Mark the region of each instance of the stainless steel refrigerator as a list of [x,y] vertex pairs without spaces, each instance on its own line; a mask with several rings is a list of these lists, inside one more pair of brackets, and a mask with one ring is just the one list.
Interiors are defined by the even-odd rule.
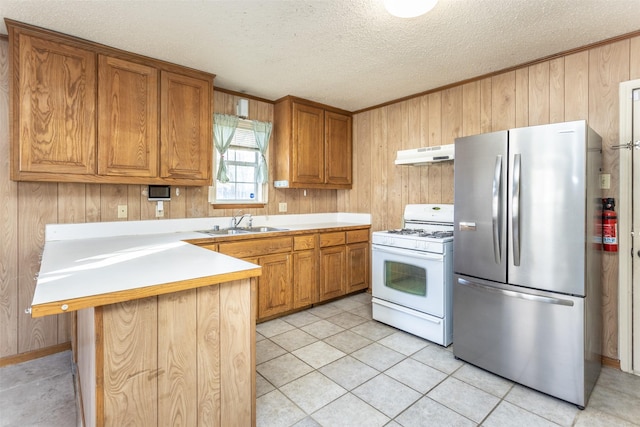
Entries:
[[521,384],[584,407],[599,375],[601,364],[601,247],[596,243],[600,198],[601,138],[583,121],[529,127],[459,138],[455,142],[453,353],[456,357]]

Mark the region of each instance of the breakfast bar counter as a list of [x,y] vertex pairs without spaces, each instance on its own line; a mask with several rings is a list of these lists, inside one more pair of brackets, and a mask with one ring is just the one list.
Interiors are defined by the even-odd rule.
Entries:
[[33,317],[75,310],[74,335],[74,358],[77,365],[84,423],[88,426],[119,425],[155,426],[160,425],[222,425],[229,420],[240,426],[255,425],[255,346],[256,280],[261,271],[260,266],[197,247],[183,241],[197,237],[194,232],[173,233],[86,238],[46,241],[32,309]]

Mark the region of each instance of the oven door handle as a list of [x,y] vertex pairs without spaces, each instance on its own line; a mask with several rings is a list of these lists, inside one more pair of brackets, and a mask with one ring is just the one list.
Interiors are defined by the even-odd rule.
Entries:
[[443,254],[436,254],[418,251],[410,249],[401,249],[384,246],[384,247],[372,245],[372,250],[375,252],[387,253],[405,257],[417,258],[427,260],[438,261],[442,262],[446,256]]

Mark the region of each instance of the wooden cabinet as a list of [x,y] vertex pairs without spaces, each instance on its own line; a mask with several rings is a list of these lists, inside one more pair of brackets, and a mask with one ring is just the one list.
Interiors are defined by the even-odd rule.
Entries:
[[289,96],[275,102],[274,135],[274,142],[276,157],[276,180],[279,186],[293,188],[350,189],[352,184],[352,119],[349,112],[298,98]]
[[11,176],[13,180],[34,181],[135,184],[210,185],[212,177],[212,155],[213,75],[160,61],[6,19],[9,34],[13,76],[11,83],[13,144]]
[[346,241],[344,232],[333,232],[329,233],[322,233],[320,236],[320,271],[319,300],[323,301],[341,296],[346,293],[346,249],[345,245]]
[[210,186],[213,141],[212,136],[212,111],[211,106],[212,90],[211,85],[208,81],[180,74],[163,71],[161,77],[161,113],[160,117],[161,125],[161,178],[184,179]]
[[325,180],[327,184],[339,188],[351,188],[352,182],[352,120],[350,115],[341,114],[331,111],[325,111],[325,120]]
[[368,288],[369,284],[370,266],[369,233],[369,228],[342,232],[329,232],[320,234],[320,260],[321,270],[319,300],[323,301]]
[[260,256],[256,261],[262,268],[262,274],[258,281],[258,319],[268,318],[278,314],[290,311],[293,307],[292,271],[291,268],[291,253]]
[[279,235],[275,237],[257,237],[226,241],[204,243],[199,246],[258,264],[262,267],[262,273],[258,280],[258,298],[257,321],[264,321],[314,304],[343,296],[347,294],[367,289],[370,282],[370,252],[369,245],[370,227],[339,231],[332,230],[302,234],[295,232],[290,235]]
[[294,236],[293,271],[293,308],[299,308],[312,305],[318,301],[318,254],[316,248],[317,235],[315,234],[300,236]]
[[158,177],[158,116],[157,112],[158,98],[158,70],[153,67],[99,54],[98,66],[98,174],[107,176]]
[[218,247],[219,252],[255,263],[262,267],[262,273],[258,280],[258,302],[257,319],[262,320],[293,310],[293,290],[291,254],[292,250],[292,237],[275,237],[274,238],[254,239],[235,242],[220,243]]
[[346,279],[347,293],[349,293],[368,288],[370,283],[370,256],[369,229],[347,231],[346,236],[347,245],[346,249],[347,265],[346,269],[347,277]]
[[85,49],[77,43],[52,36],[43,37],[38,32],[14,28],[8,25],[10,40],[10,58],[13,58],[11,87],[12,131],[13,138],[11,178],[17,180],[27,177],[36,177],[40,174],[66,174],[80,177],[95,174],[96,160],[95,147],[96,129],[95,125],[96,107],[96,54],[89,49]]

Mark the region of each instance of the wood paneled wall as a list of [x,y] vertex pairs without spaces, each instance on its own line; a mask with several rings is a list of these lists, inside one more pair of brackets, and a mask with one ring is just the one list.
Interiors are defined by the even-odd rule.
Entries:
[[[39,269],[39,261],[44,242],[44,228],[47,223],[78,223],[122,220],[117,218],[117,205],[128,205],[128,220],[155,220],[155,203],[149,202],[144,192],[147,186],[133,185],[115,185],[14,182],[9,179],[9,107],[8,44],[6,39],[0,37],[0,359],[70,341],[71,325],[69,314],[33,319],[23,311],[30,306],[35,288],[35,277]],[[337,190],[307,190],[306,197],[303,190],[278,190],[269,188],[269,202],[264,208],[243,210],[254,215],[272,215],[278,213],[278,203],[287,202],[287,214],[325,212],[337,212]],[[181,187],[179,196],[175,196],[175,188],[172,188],[172,202],[165,202],[165,218],[184,218],[230,216],[236,210],[214,209],[207,201],[208,187]],[[273,107],[272,103],[249,99],[250,119],[273,122]],[[215,112],[234,114],[238,96],[214,91]],[[274,156],[270,155],[269,163],[272,171]]]
[[[372,213],[372,231],[401,226],[403,206],[408,203],[453,203],[453,162],[420,167],[394,166],[396,150],[453,143],[456,137],[523,126],[586,119],[592,128],[603,137],[603,172],[611,174],[611,188],[603,191],[603,197],[619,197],[619,153],[609,147],[618,143],[619,113],[618,87],[620,82],[640,78],[640,36],[617,41],[520,68],[475,81],[360,113],[354,116],[354,185],[351,191],[338,190],[338,211]],[[610,358],[618,359],[618,254],[605,252],[603,279],[604,288],[603,303],[604,329],[603,355]]]

